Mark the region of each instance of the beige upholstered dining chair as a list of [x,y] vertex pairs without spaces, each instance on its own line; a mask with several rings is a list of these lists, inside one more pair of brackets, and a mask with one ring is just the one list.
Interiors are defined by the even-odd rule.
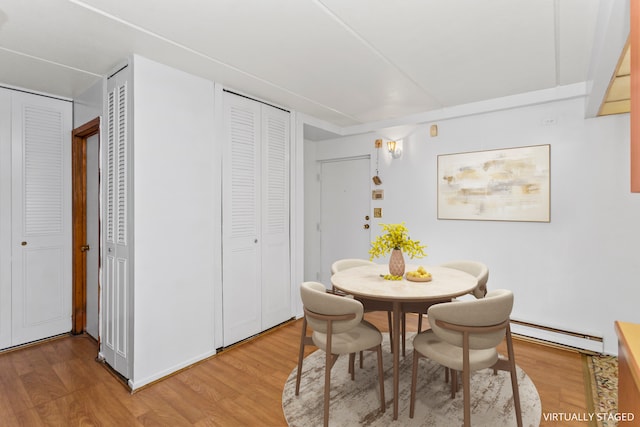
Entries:
[[[355,297],[363,304],[365,312],[380,311],[386,311],[387,315],[390,343],[390,347],[393,348],[392,323],[392,312],[393,308],[392,303],[360,297]],[[331,266],[331,273],[332,275],[340,271],[352,268],[369,265],[376,265],[375,263],[364,259],[350,258],[346,258],[335,261]],[[362,366],[362,357],[360,360]]]
[[[431,306],[427,312],[432,329],[418,334],[414,339],[414,349],[410,405],[410,419],[414,416],[418,363],[421,356],[429,358],[442,365],[455,371],[462,371],[463,379],[464,415],[464,426],[470,426],[470,372],[486,368],[509,371],[511,375],[515,412],[518,427],[522,427],[522,419],[517,380],[516,368],[510,331],[509,318],[513,305],[513,293],[508,290],[493,290],[481,299],[444,303]],[[506,338],[508,359],[499,356],[496,347]]]
[[483,263],[477,261],[465,260],[458,260],[439,264],[444,267],[455,269],[463,271],[476,277],[478,281],[476,288],[471,292],[477,299],[484,298],[487,293],[487,283],[489,276],[489,271],[487,266]]
[[[471,293],[477,298],[482,298],[486,295],[487,289],[486,285],[488,280],[489,271],[486,265],[478,261],[460,260],[440,264],[440,266],[459,270],[472,275],[477,278],[478,284]],[[405,335],[406,313],[418,313],[418,321],[417,330],[419,334],[422,331],[423,317],[427,312],[428,308],[432,305],[439,302],[434,302],[430,304],[414,303],[403,303],[402,323],[403,327],[403,342],[402,351],[405,356],[405,346],[404,339]],[[447,382],[448,380],[448,371],[447,372]]]
[[[324,391],[324,426],[328,426],[329,418],[330,385],[331,369],[339,356],[345,354],[351,355],[364,350],[376,351],[378,360],[378,371],[380,390],[380,411],[385,412],[384,384],[381,343],[382,336],[379,330],[373,325],[363,320],[364,306],[357,300],[327,293],[324,285],[317,282],[303,282],[300,291],[304,308],[303,335],[301,343],[296,381],[296,396],[299,392],[303,360],[304,334],[307,324],[312,330],[311,339],[315,345],[326,352]],[[350,356],[350,362],[353,376],[353,358]]]

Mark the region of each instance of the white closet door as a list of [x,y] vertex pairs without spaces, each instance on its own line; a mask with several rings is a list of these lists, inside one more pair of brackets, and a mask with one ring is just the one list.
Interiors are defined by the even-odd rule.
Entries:
[[223,150],[223,326],[224,337],[222,345],[227,346],[261,332],[261,276],[260,265],[261,253],[259,208],[260,204],[259,184],[260,170],[260,104],[232,94],[225,93],[224,104],[224,118],[226,139]]
[[262,199],[262,257],[261,261],[262,279],[262,330],[265,330],[291,318],[290,254],[289,175],[289,113],[263,104],[262,109],[262,151],[263,178],[261,183]]
[[12,253],[11,226],[11,190],[12,180],[10,172],[12,168],[11,149],[11,90],[0,88],[0,172],[0,219],[0,349],[11,346],[12,313],[11,288],[11,257]]
[[125,68],[116,75],[109,79],[107,85],[106,114],[106,134],[104,147],[103,172],[104,177],[103,200],[104,259],[101,304],[102,315],[101,344],[101,353],[107,363],[126,378],[130,378],[131,357],[132,351],[131,347],[130,300],[131,291],[130,252],[131,248],[129,224],[130,220],[129,190],[131,183],[129,159],[131,154],[129,114],[130,95],[128,86],[129,68]]
[[16,345],[68,332],[71,328],[72,277],[71,226],[71,103],[40,96],[16,92],[12,96],[12,344]]

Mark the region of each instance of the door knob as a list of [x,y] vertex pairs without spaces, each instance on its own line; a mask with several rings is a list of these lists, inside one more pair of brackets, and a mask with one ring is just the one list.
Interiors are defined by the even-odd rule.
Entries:
[[21,244],[22,246],[26,246],[27,244],[27,242],[26,241],[22,241]]
[[86,251],[90,250],[90,246],[88,245],[84,245],[80,247],[80,251],[82,252],[86,252]]
[[365,229],[369,229],[370,227],[370,225],[368,224],[364,224],[363,228]]

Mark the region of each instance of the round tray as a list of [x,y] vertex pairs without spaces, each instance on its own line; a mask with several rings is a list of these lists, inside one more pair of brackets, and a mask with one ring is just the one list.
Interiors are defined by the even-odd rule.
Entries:
[[405,276],[406,280],[416,282],[428,282],[432,280],[432,276],[422,278],[420,277],[414,277],[406,275]]

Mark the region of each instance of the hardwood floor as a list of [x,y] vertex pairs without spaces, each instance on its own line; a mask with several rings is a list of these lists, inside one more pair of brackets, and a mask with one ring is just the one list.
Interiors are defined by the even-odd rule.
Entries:
[[[286,378],[296,366],[301,320],[284,325],[257,338],[224,351],[203,362],[132,394],[101,364],[96,361],[97,343],[85,335],[66,337],[25,348],[0,354],[0,426],[284,426],[286,426],[281,407],[281,395]],[[533,380],[540,394],[543,408],[542,426],[572,425],[587,425],[586,422],[545,422],[543,413],[587,413],[581,354],[517,340],[514,344],[517,362]],[[382,330],[387,330],[386,313],[368,313],[366,317]],[[408,330],[416,330],[416,317],[411,314],[408,318]]]

